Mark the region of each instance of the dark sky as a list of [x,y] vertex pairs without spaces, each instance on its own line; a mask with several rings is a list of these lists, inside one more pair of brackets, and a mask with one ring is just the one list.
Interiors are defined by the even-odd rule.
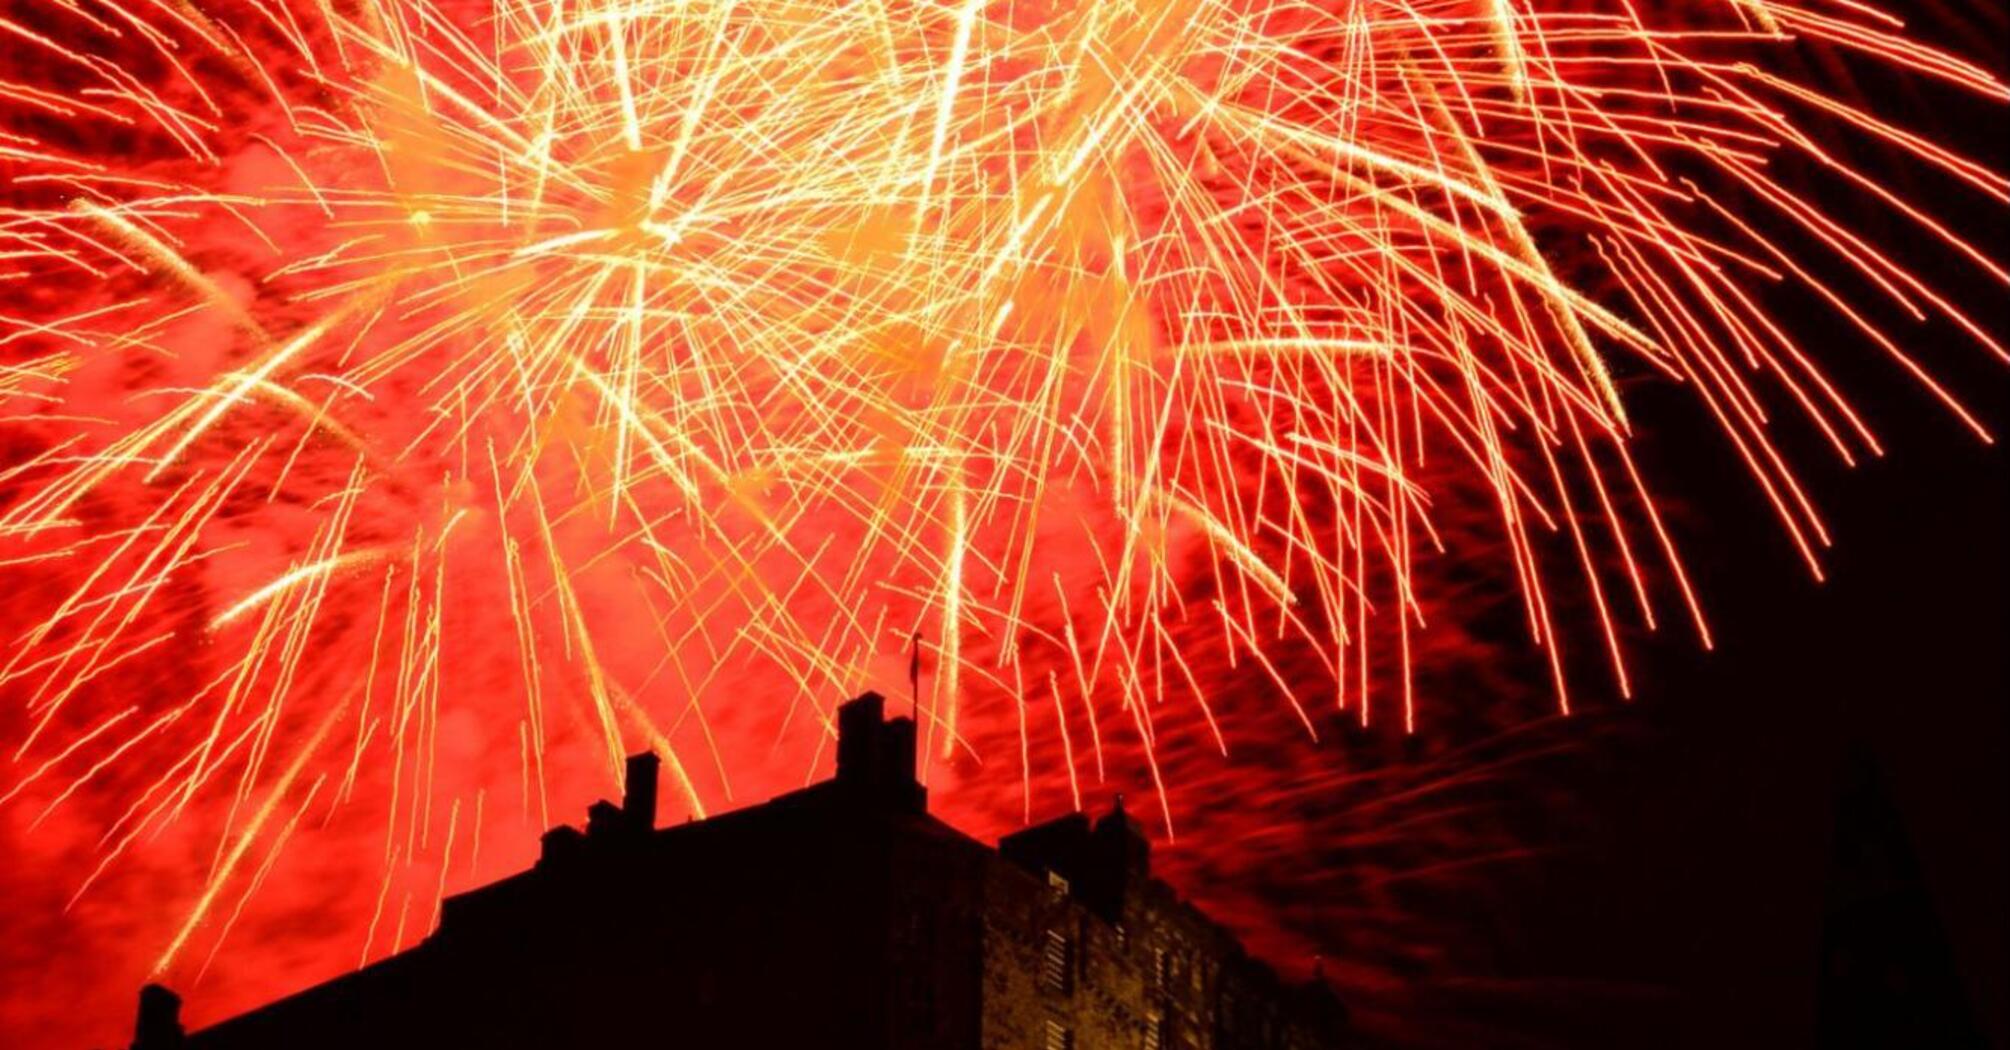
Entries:
[[[1941,375],[2000,437],[1993,447],[1976,438],[1889,364],[1810,311],[1805,331],[1833,331],[1834,345],[1816,345],[1847,388],[1863,394],[1888,456],[1848,470],[1813,445],[1787,440],[1834,533],[1826,583],[1814,582],[1756,494],[1726,467],[1729,449],[1715,445],[1678,393],[1644,386],[1628,394],[1642,419],[1642,461],[1677,511],[1720,645],[1705,655],[1677,631],[1640,649],[1633,704],[1603,711],[1597,768],[1573,784],[1587,819],[1515,903],[1519,959],[1510,976],[1568,975],[1605,988],[1582,1009],[1555,1002],[1538,1045],[1815,1046],[1820,949],[1838,839],[1881,833],[1836,816],[1844,786],[1872,777],[1888,792],[1952,968],[1947,980],[1989,1046],[2010,1046],[2010,810],[2010,570],[2004,555],[2010,515],[2010,370],[1946,328],[1901,328],[1906,347]],[[1946,98],[1867,78],[1856,86],[1873,110],[1914,120],[2000,171],[2010,164],[2010,139],[2001,105]],[[1912,30],[2003,71],[2010,34],[2001,7],[1956,17],[1922,6],[1910,11]],[[2010,295],[1924,251],[1902,257],[1961,296],[2000,340],[2010,333]],[[1912,190],[1958,221],[1964,235],[2000,260],[2010,239],[2000,207],[1957,209],[1923,183]],[[1869,202],[1827,199],[1835,214],[1871,214]],[[1610,987],[1653,989],[1641,1003],[1610,995]],[[1919,244],[1890,226],[1884,243]]]
[[[2010,571],[2003,552],[2010,533],[2010,453],[1979,441],[1875,355],[1839,353],[1844,387],[1876,394],[1872,421],[1889,450],[1886,459],[1846,470],[1808,445],[1802,464],[1836,537],[1825,584],[1811,580],[1757,498],[1725,485],[1724,449],[1684,447],[1701,431],[1676,399],[1645,391],[1643,457],[1685,516],[1720,647],[1706,656],[1674,637],[1649,647],[1640,662],[1636,704],[1616,715],[1627,739],[1582,789],[1597,830],[1592,843],[1551,865],[1519,925],[1538,946],[1531,969],[1661,983],[1675,989],[1682,1032],[1661,1032],[1669,1045],[1812,1046],[1824,904],[1836,836],[1865,833],[1835,816],[1841,787],[1871,769],[1893,801],[1974,1022],[1994,1046],[2010,1045],[2010,936],[2003,889],[2010,884],[2010,674]],[[1947,330],[1913,330],[1906,345],[1956,387],[1998,435],[2010,435],[2010,372]],[[1913,96],[1872,81],[1859,86],[1878,111],[1932,115],[1927,125],[2002,171],[2010,157],[2002,107]],[[2002,71],[2009,36],[2000,7],[1961,25],[1922,7],[1912,27]],[[2001,339],[2010,329],[2010,296],[1923,254],[1916,265],[1981,307],[1980,320]],[[1965,235],[2000,260],[2010,239],[2000,208],[1956,213]]]
[[[1754,527],[1751,542],[1726,545],[1704,572],[1721,641],[1717,652],[1700,657],[1666,644],[1643,662],[1638,707],[1622,716],[1640,730],[1622,765],[1590,787],[1601,833],[1587,854],[1560,861],[1536,906],[1550,919],[1529,925],[1557,938],[1555,969],[1663,981],[1679,990],[1699,1031],[1739,1032],[1735,1046],[1808,1046],[1815,1012],[1816,969],[1839,791],[1854,760],[1873,764],[1896,805],[1979,1022],[2004,1046],[2010,960],[2006,960],[2007,802],[2005,641],[2010,639],[2003,537],[2010,534],[2005,456],[1945,426],[1892,427],[1899,451],[1827,490],[1838,544],[1825,585],[1801,577],[1784,542]],[[1993,386],[1993,418],[2008,419],[2000,378]]]

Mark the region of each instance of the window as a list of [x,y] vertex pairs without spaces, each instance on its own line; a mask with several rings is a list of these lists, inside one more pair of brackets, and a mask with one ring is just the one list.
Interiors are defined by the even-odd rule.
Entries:
[[1045,1050],[1075,1050],[1074,1032],[1060,1022],[1051,1019],[1046,1022],[1045,1035]]
[[1167,1018],[1163,1015],[1154,1013],[1147,1016],[1143,1046],[1144,1050],[1162,1050],[1168,1045],[1167,1032]]
[[1154,951],[1153,960],[1152,978],[1154,990],[1164,991],[1170,983],[1170,969],[1171,961],[1169,952],[1163,947],[1156,947]]
[[1041,959],[1039,976],[1041,987],[1046,991],[1065,994],[1072,990],[1072,967],[1073,960],[1072,943],[1065,933],[1057,930],[1049,930],[1045,935]]

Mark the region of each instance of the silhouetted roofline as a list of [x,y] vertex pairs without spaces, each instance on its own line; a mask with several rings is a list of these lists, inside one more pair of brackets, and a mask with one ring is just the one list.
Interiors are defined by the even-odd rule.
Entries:
[[[217,1024],[224,1029],[330,991],[394,993],[407,981],[424,973],[426,962],[454,944],[506,943],[515,935],[573,921],[571,905],[554,909],[553,902],[578,901],[590,913],[607,899],[595,887],[633,887],[650,872],[670,871],[688,849],[694,862],[712,858],[711,841],[734,843],[732,851],[770,838],[762,829],[797,835],[806,827],[846,836],[877,828],[903,836],[921,836],[978,855],[1013,862],[1003,867],[1046,882],[1058,874],[1071,901],[1110,928],[1121,924],[1127,901],[1179,915],[1182,924],[1210,941],[1208,948],[1247,967],[1245,977],[1332,1011],[1341,1008],[1321,978],[1300,987],[1286,984],[1270,966],[1248,954],[1239,939],[1150,873],[1150,843],[1117,797],[1109,811],[1092,821],[1087,813],[1073,812],[1004,836],[994,848],[928,814],[926,789],[915,780],[915,732],[911,718],[884,719],[884,699],[869,692],[836,709],[837,767],[832,778],[738,809],[669,827],[655,828],[660,759],[647,751],[626,760],[621,805],[602,799],[589,806],[586,828],[561,824],[542,833],[540,858],[528,869],[442,899],[438,927],[412,947]],[[178,1017],[180,999],[163,986],[144,988],[133,1050],[171,1050],[186,1045]]]

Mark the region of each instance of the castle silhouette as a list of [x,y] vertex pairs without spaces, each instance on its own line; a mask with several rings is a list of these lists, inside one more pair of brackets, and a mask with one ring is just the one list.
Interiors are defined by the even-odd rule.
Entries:
[[359,970],[195,1032],[182,1030],[179,996],[158,984],[142,989],[133,1050],[356,1050],[360,1048],[825,1047],[879,1050],[1331,1050],[1346,1044],[1346,1013],[1322,979],[1292,987],[1149,872],[1149,844],[1120,802],[1093,823],[1080,812],[1006,836],[994,851],[927,814],[926,789],[915,780],[915,723],[884,719],[882,697],[869,693],[840,707],[836,777],[759,805],[676,827],[655,828],[658,758],[646,753],[627,760],[623,803],[595,802],[584,830],[562,825],[545,833],[533,868],[444,901],[439,926],[424,942]]

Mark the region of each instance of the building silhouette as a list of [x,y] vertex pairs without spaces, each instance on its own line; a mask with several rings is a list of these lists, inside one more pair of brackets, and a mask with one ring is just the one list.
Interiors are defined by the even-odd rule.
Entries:
[[1149,843],[1119,803],[1095,822],[1078,813],[1007,836],[994,851],[930,816],[914,770],[914,722],[883,719],[883,699],[869,693],[840,707],[836,777],[760,805],[672,828],[654,827],[658,759],[645,753],[628,760],[623,804],[594,803],[584,831],[565,825],[544,833],[540,860],[529,870],[445,900],[437,930],[421,944],[356,971],[199,1031],[184,1033],[176,994],[155,984],[141,991],[133,1050],[509,1047],[823,1047],[926,1050],[1327,1050],[1345,1045],[1346,1013],[1322,980],[1291,987],[1149,872]]

